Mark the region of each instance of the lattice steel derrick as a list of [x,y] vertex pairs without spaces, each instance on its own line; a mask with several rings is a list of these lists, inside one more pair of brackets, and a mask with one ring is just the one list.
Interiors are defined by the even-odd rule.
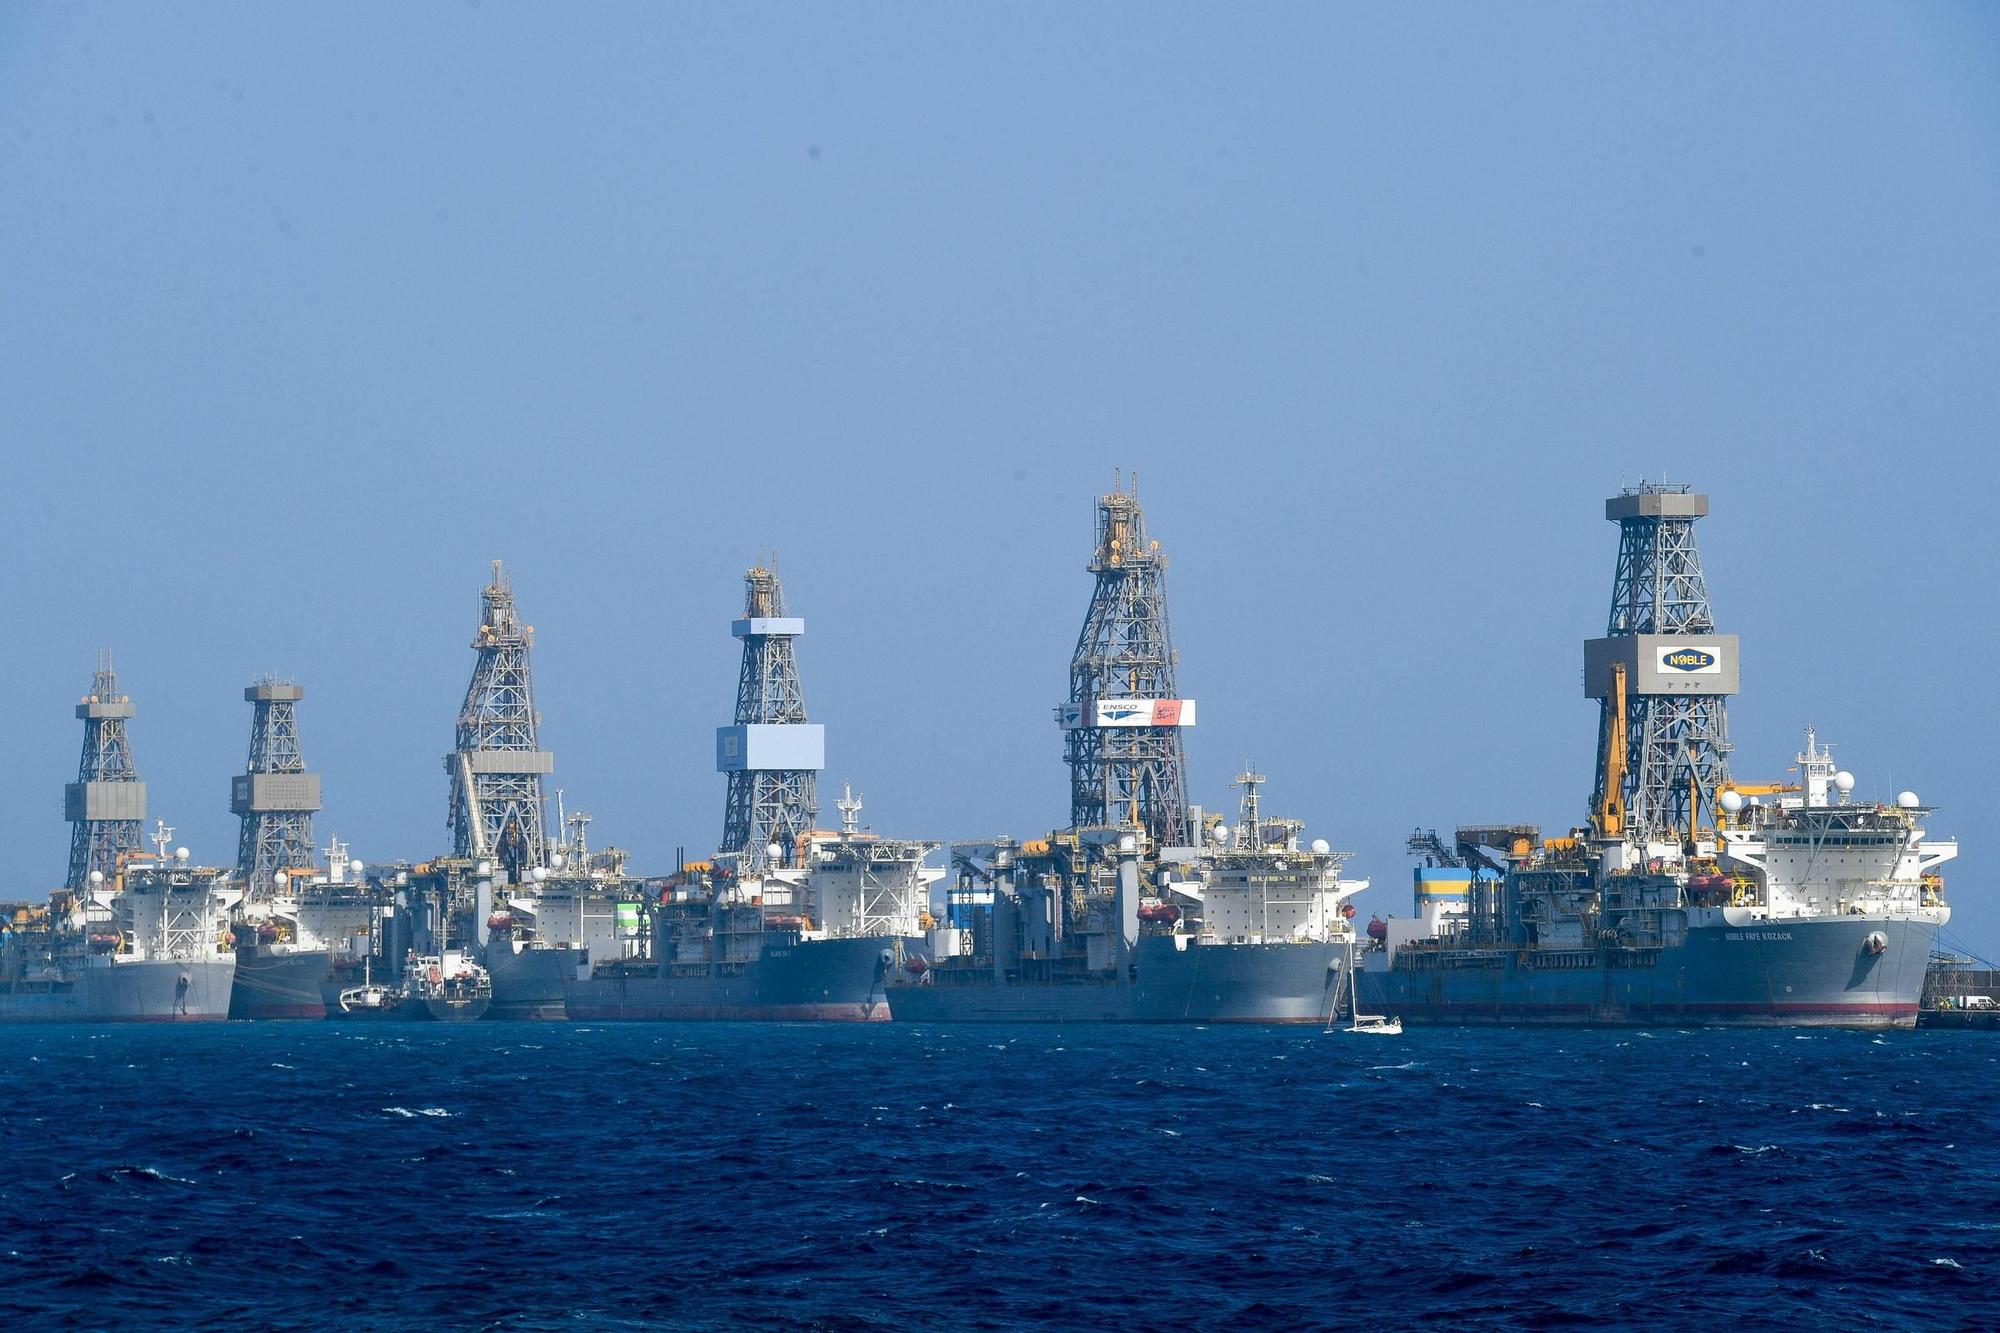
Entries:
[[311,868],[316,862],[313,815],[320,807],[319,777],[306,771],[297,725],[296,706],[305,691],[297,685],[267,678],[245,689],[244,698],[254,706],[247,770],[232,782],[231,810],[240,816],[238,869],[252,894],[268,893],[279,870]]
[[65,816],[73,825],[67,882],[72,889],[84,890],[91,872],[100,872],[107,881],[118,876],[123,858],[142,849],[142,825],[146,815],[146,789],[132,760],[126,724],[135,715],[131,699],[119,692],[117,678],[107,656],[93,676],[89,693],[76,706],[75,715],[86,724],[77,781],[65,787]]
[[771,844],[780,847],[780,865],[794,864],[802,835],[811,829],[817,810],[817,770],[823,766],[823,730],[808,721],[793,640],[803,632],[803,620],[789,615],[781,582],[775,570],[759,566],[746,571],[745,611],[731,629],[743,646],[733,726],[718,729],[718,768],[728,776],[721,852],[747,853],[753,864],[762,865]]
[[[1089,567],[1097,582],[1072,659],[1068,705],[1057,714],[1066,731],[1065,757],[1071,772],[1071,826],[1076,828],[1137,823],[1160,845],[1181,845],[1189,841],[1182,708],[1176,678],[1177,657],[1172,645],[1165,586],[1166,555],[1148,536],[1135,487],[1131,492],[1117,490],[1098,499],[1095,552]],[[1103,709],[1131,711],[1147,700],[1160,703],[1171,713],[1172,725],[1124,725],[1130,718],[1108,714]]]
[[[1616,644],[1630,667],[1632,684],[1626,703],[1626,771],[1623,785],[1628,833],[1637,838],[1665,841],[1692,836],[1708,819],[1714,800],[1729,780],[1726,696],[1737,689],[1736,637],[1717,634],[1693,524],[1708,512],[1708,499],[1683,486],[1647,482],[1607,502],[1607,517],[1620,524],[1620,545],[1604,644]],[[1663,666],[1676,652],[1693,649],[1696,662],[1715,659],[1682,675]],[[1599,755],[1603,754],[1611,724],[1608,700],[1600,718]],[[1606,778],[1601,761],[1592,800],[1596,809],[1604,793]]]
[[532,629],[519,621],[510,584],[499,561],[493,561],[492,581],[482,592],[482,619],[472,644],[477,656],[457,725],[456,749],[446,760],[452,783],[449,820],[457,856],[497,858],[516,879],[525,869],[543,864],[546,856],[544,776],[553,771],[553,756],[540,748],[530,660]]

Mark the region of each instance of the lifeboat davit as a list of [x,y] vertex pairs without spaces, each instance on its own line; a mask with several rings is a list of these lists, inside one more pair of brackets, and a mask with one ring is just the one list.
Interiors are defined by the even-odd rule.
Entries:
[[1155,903],[1139,906],[1137,914],[1139,920],[1147,922],[1172,924],[1178,921],[1181,915],[1179,907],[1173,904]]
[[487,925],[490,930],[510,930],[514,924],[514,917],[508,913],[494,913],[487,919]]
[[115,934],[92,934],[87,941],[90,952],[101,954],[116,951],[121,938]]
[[912,954],[905,960],[904,969],[914,976],[920,976],[928,970],[928,963],[921,957]]
[[1347,903],[1342,905],[1340,910],[1343,917],[1348,920],[1352,920],[1357,914],[1357,910],[1353,903]]
[[1370,922],[1366,928],[1366,932],[1369,938],[1378,942],[1386,940],[1387,932],[1386,923],[1378,916],[1373,916]]

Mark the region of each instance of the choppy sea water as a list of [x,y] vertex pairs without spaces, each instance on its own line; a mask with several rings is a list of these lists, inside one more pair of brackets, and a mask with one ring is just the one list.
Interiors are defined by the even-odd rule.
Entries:
[[1288,1030],[738,1025],[322,1025],[0,1029],[0,1327],[552,1328],[707,1326],[1153,1328],[1542,1325],[1875,1328],[2000,1327],[2000,1039],[1984,1033],[1412,1031],[1400,1039]]

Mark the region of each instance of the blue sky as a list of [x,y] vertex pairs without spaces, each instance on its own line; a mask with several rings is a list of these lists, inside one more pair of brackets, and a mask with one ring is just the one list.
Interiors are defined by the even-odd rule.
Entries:
[[79,727],[69,711],[106,643],[139,707],[133,742],[156,809],[204,859],[234,856],[226,786],[248,743],[242,686],[271,671],[305,683],[304,744],[327,789],[321,825],[368,858],[424,857],[445,845],[446,753],[488,559],[505,557],[536,640],[539,699],[567,801],[650,870],[717,837],[723,794],[711,740],[732,706],[741,570],[774,546],[797,614],[809,707],[829,727],[829,788],[852,779],[878,828],[917,836],[1030,835],[1067,815],[1054,706],[1087,599],[1092,495],[1134,470],[1170,571],[1197,798],[1217,807],[1246,759],[1271,776],[1270,802],[1354,854],[1374,911],[1406,911],[1410,827],[1583,817],[1596,721],[1580,690],[1580,640],[1602,631],[1616,541],[1601,500],[1641,476],[1693,481],[1714,497],[1701,537],[1719,622],[1744,637],[1744,691],[1730,714],[1740,778],[1780,777],[1810,721],[1873,796],[1915,787],[1966,849],[1951,875],[1962,936],[2000,950],[1992,676],[2000,357],[2000,21],[1988,6],[528,6],[12,6],[0,11],[0,543],[7,628],[0,822],[15,897],[59,882]]

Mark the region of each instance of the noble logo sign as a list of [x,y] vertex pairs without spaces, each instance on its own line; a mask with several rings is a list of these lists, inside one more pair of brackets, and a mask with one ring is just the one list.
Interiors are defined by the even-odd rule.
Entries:
[[1658,669],[1662,671],[1689,674],[1720,675],[1722,671],[1720,654],[1711,647],[1695,645],[1656,647]]

